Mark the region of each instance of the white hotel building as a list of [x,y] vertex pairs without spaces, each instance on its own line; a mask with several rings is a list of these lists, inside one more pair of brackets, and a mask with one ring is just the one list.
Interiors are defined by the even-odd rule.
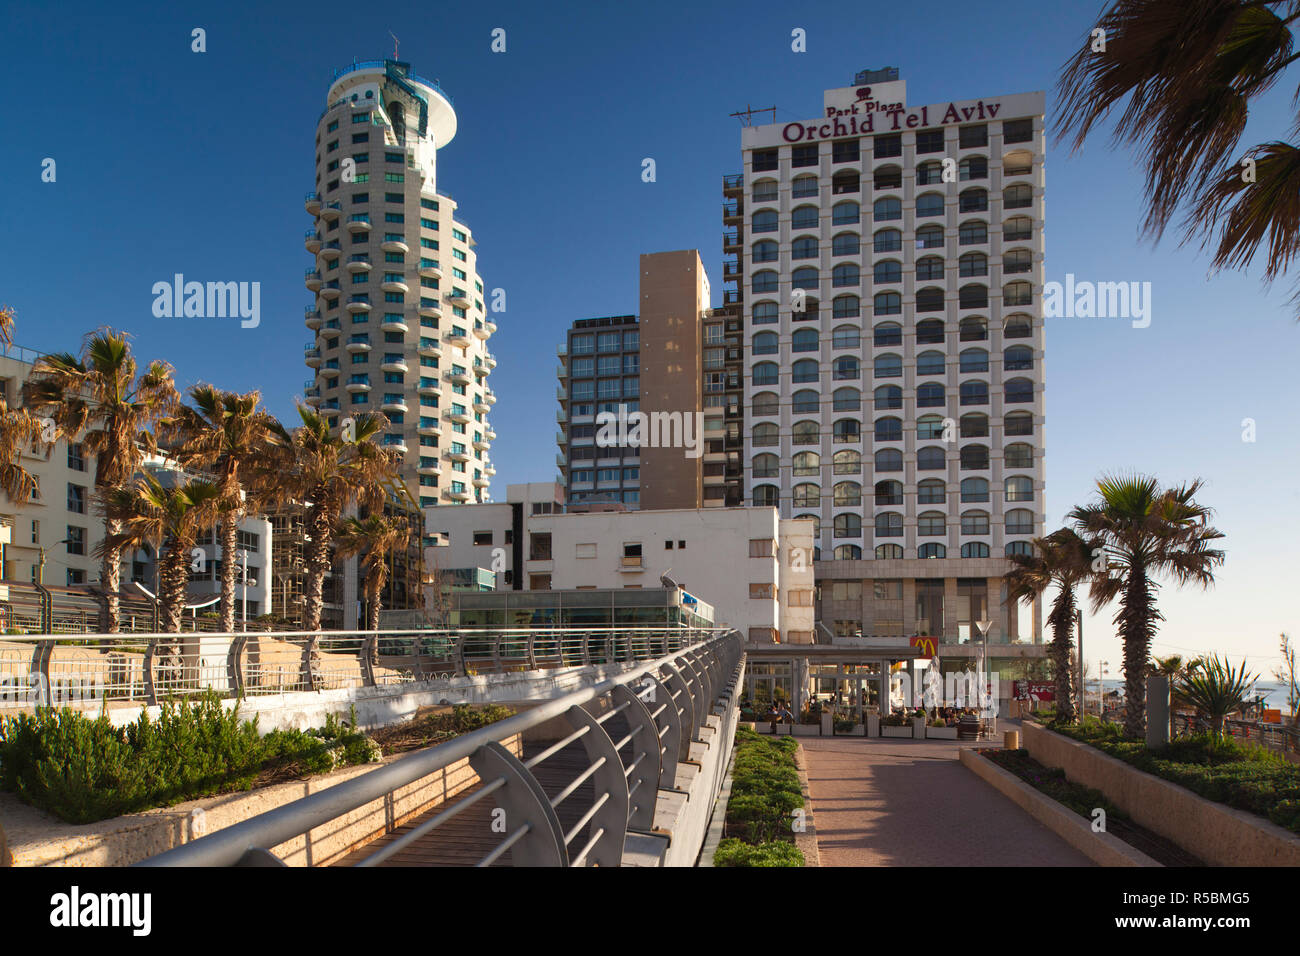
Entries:
[[727,296],[745,315],[746,499],[755,506],[776,506],[782,518],[811,517],[817,522],[819,620],[840,637],[934,635],[946,643],[965,643],[978,633],[973,622],[987,620],[990,643],[1039,642],[1041,607],[1006,608],[1001,578],[1010,565],[1005,555],[1028,549],[1030,538],[1043,534],[1043,128],[1044,94],[1033,92],[911,106],[896,70],[860,74],[853,86],[825,91],[822,111],[808,120],[746,127],[742,135],[744,174],[724,179],[725,251],[737,253],[723,274],[739,286]]

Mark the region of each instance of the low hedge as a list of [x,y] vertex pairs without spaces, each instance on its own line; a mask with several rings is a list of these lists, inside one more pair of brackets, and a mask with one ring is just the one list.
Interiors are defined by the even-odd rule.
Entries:
[[804,802],[794,758],[798,745],[792,737],[766,737],[744,727],[737,731],[732,776],[731,795],[727,806],[726,829],[731,836],[721,842],[714,856],[714,866],[803,866],[803,854],[794,846],[793,811],[803,808]]
[[1206,734],[1176,738],[1164,749],[1157,751],[1147,750],[1144,741],[1125,737],[1119,725],[1086,717],[1077,725],[1048,724],[1049,729],[1084,743],[1153,775],[1180,785],[1205,798],[1256,814],[1293,832],[1300,833],[1300,767],[1264,748]]

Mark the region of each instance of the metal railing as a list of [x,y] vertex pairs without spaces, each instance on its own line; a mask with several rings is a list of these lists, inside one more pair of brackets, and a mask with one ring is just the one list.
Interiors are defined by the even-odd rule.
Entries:
[[0,637],[0,711],[48,706],[99,706],[126,703],[155,705],[165,698],[209,693],[247,697],[295,692],[383,686],[490,673],[515,673],[638,661],[673,653],[715,632],[683,627],[616,627],[596,628],[521,628],[440,630],[186,632],[180,633],[86,634],[64,637],[17,635]]
[[[396,838],[371,844],[373,850],[354,865],[372,867],[417,844],[437,839],[440,827],[489,797],[503,814],[504,830],[485,824],[472,842],[478,857],[475,866],[491,866],[509,853],[514,866],[619,866],[629,832],[652,832],[660,790],[676,789],[678,767],[713,716],[735,706],[745,658],[740,635],[733,630],[659,657],[602,683],[543,702],[523,713],[395,761],[383,767],[143,861],[140,866],[200,866],[285,865],[271,851],[276,847],[348,815],[464,760],[479,777],[480,786],[459,794]],[[505,745],[557,719],[569,729],[529,757],[518,756]],[[562,760],[558,768],[545,765],[574,744],[582,745],[581,770]],[[708,798],[715,793],[726,763],[724,751]]]

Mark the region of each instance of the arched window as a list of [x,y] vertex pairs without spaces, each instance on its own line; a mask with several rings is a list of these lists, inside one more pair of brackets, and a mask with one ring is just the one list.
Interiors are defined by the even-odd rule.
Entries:
[[761,385],[775,385],[779,383],[779,368],[776,363],[768,362],[761,362],[753,366],[752,373],[752,384],[756,386]]
[[791,245],[791,258],[795,260],[810,259],[817,258],[818,254],[818,240],[814,237],[803,236],[794,240]]
[[861,440],[860,423],[857,419],[837,419],[833,424],[833,441],[837,443],[856,443]]
[[927,319],[916,323],[916,344],[944,344],[945,336],[944,321],[937,319]]
[[1002,261],[1004,275],[1008,275],[1020,273],[1029,273],[1032,269],[1032,253],[1025,249],[1014,249],[1004,252]]
[[921,416],[917,421],[917,441],[933,440],[944,441],[945,419],[941,416],[932,414]]
[[1028,436],[1033,434],[1033,416],[1027,412],[1016,412],[1005,415],[1004,420],[1004,432],[1006,436]]
[[753,244],[751,250],[751,257],[753,262],[775,262],[779,260],[779,246],[775,241],[769,240],[763,240]]
[[875,410],[902,409],[902,390],[900,386],[878,386],[873,393]]
[[819,347],[819,336],[817,330],[812,328],[802,328],[795,331],[792,336],[792,352],[800,352],[817,351]]
[[775,210],[765,209],[754,213],[752,217],[752,232],[756,234],[778,231],[778,215]]
[[792,445],[817,445],[820,441],[820,429],[818,423],[812,420],[804,420],[795,423],[792,427],[791,439]]
[[851,263],[842,263],[835,266],[832,271],[832,287],[854,287],[860,285],[860,270],[857,264]]
[[874,505],[879,506],[903,505],[903,486],[901,482],[894,480],[884,480],[876,483],[874,487]]
[[752,198],[754,202],[775,202],[779,199],[777,179],[765,178],[754,181],[752,185]]
[[988,362],[988,351],[982,348],[970,348],[962,351],[959,357],[960,369],[961,373],[972,373],[987,372],[989,367]]
[[804,205],[793,208],[791,215],[791,223],[792,229],[801,230],[810,229],[817,230],[819,223],[819,211],[816,206]]
[[834,453],[832,470],[834,474],[861,474],[861,453],[855,450],[842,450]]
[[779,287],[779,281],[777,272],[770,270],[762,270],[752,275],[751,285],[751,289],[754,293],[777,292]]
[[1003,192],[1003,203],[1005,209],[1029,208],[1033,201],[1033,189],[1029,184],[1018,183],[1005,188]]
[[832,345],[834,349],[849,348],[861,348],[861,336],[859,327],[849,325],[834,327]]
[[817,197],[819,193],[819,184],[817,176],[804,174],[796,177],[792,182],[792,198],[798,198]]
[[988,275],[988,259],[985,254],[977,252],[963,254],[959,259],[959,276],[964,277],[980,277]]
[[835,560],[860,560],[862,556],[862,549],[856,545],[844,544],[835,547],[833,552]]
[[898,283],[902,281],[902,268],[901,263],[895,260],[882,260],[873,265],[873,281],[878,284]]
[[1004,222],[1003,227],[1003,242],[1027,241],[1032,237],[1032,220],[1026,216],[1014,216]]
[[832,181],[832,195],[860,192],[860,173],[856,171],[842,171],[834,174]]
[[875,517],[875,537],[901,537],[903,533],[903,515],[897,512],[880,512]]
[[779,414],[779,396],[774,392],[757,392],[752,398],[752,414],[756,416],[775,415]]
[[820,487],[814,483],[801,483],[795,485],[793,491],[793,506],[798,507],[818,507],[820,503]]
[[792,474],[797,477],[806,476],[817,476],[820,471],[820,456],[816,452],[804,451],[795,454],[792,459]]
[[988,161],[986,157],[968,157],[959,163],[959,181],[965,181],[988,179]]
[[962,480],[960,487],[960,495],[962,503],[977,503],[989,501],[989,485],[987,480],[982,478],[968,478]]
[[1034,398],[1034,387],[1033,382],[1027,379],[1014,379],[1004,383],[1004,401],[1009,404],[1014,403],[1031,403]]
[[944,249],[944,235],[943,228],[937,225],[932,224],[920,228],[915,232],[917,249]]
[[895,417],[884,417],[874,421],[874,440],[880,442],[901,441],[903,437],[902,420]]
[[754,456],[752,463],[752,473],[754,478],[779,478],[779,459],[775,454],[765,453]]
[[946,485],[942,479],[928,478],[920,481],[917,488],[918,504],[943,504],[946,500]]
[[989,466],[989,450],[987,446],[980,444],[963,445],[960,451],[960,466],[962,470],[987,470]]
[[1018,555],[1029,557],[1033,554],[1032,547],[1028,541],[1013,541],[1006,544],[1004,552],[1007,557]]
[[858,202],[847,200],[835,204],[832,208],[832,225],[857,224],[860,220],[860,208]]
[[836,515],[833,519],[833,538],[860,538],[862,534],[862,520],[861,515],[850,513]]
[[979,187],[973,187],[963,190],[959,195],[959,211],[963,213],[988,211],[988,191]]
[[959,289],[959,307],[963,309],[977,308],[986,309],[988,305],[988,287],[982,284],[967,284]]
[[860,301],[857,295],[848,294],[836,296],[832,303],[832,317],[837,319],[856,318],[860,316]]
[[810,359],[802,359],[793,363],[792,368],[792,382],[797,383],[816,383],[819,379],[819,369],[817,361]]
[[1032,468],[1034,455],[1032,446],[1026,443],[1013,443],[1006,446],[1004,450],[1004,465],[1008,468]]
[[752,490],[753,505],[757,507],[777,507],[779,491],[776,485],[764,485],[756,485]]
[[875,189],[899,189],[902,185],[902,172],[901,167],[894,165],[879,166],[873,170],[873,185]]
[[779,445],[779,433],[778,426],[773,423],[761,423],[754,426],[752,430],[751,445],[755,447],[767,447]]
[[946,517],[943,512],[936,511],[922,512],[918,517],[918,536],[941,536],[946,534]]
[[874,314],[878,316],[885,315],[896,315],[902,313],[902,302],[901,295],[896,292],[885,292],[875,294],[873,301]]
[[917,450],[917,471],[925,471],[944,470],[946,466],[946,454],[943,448],[938,446],[928,446]]
[[876,231],[873,236],[873,251],[877,253],[899,251],[902,247],[902,233],[896,229],[889,228]]
[[942,166],[940,162],[931,160],[918,164],[916,171],[916,182],[918,186],[931,185],[937,185],[942,183]]
[[929,350],[919,354],[916,359],[918,376],[944,375],[946,370],[946,356],[941,351]]
[[944,271],[945,267],[943,258],[938,256],[924,256],[916,262],[916,276],[918,281],[944,281]]
[[798,519],[804,519],[812,521],[813,525],[813,537],[816,541],[820,536],[820,517],[814,513],[805,513],[794,516]]
[[1017,345],[1004,349],[1004,371],[1032,370],[1033,366],[1033,352],[1029,347]]
[[1010,502],[1027,501],[1033,501],[1033,480],[1026,476],[1012,476],[1005,479],[1004,483],[1005,495],[1005,500]]
[[896,544],[883,544],[876,547],[874,552],[876,560],[895,560],[903,558],[903,550],[901,546]]
[[986,558],[990,557],[990,549],[988,544],[983,542],[969,542],[962,545],[960,552],[962,558]]
[[759,302],[754,305],[752,312],[752,320],[753,324],[769,324],[776,323],[779,318],[778,305],[774,302]]
[[894,472],[903,470],[903,461],[902,452],[896,449],[881,449],[874,454],[875,465],[874,470],[878,473]]
[[944,215],[944,197],[938,193],[926,193],[916,197],[916,218],[925,218]]
[[752,348],[753,354],[758,355],[777,354],[779,351],[779,341],[777,333],[773,332],[761,332],[754,335],[752,341]]
[[875,357],[873,361],[873,374],[874,378],[897,377],[902,377],[902,356],[892,353],[885,353]]
[[984,341],[988,339],[987,326],[987,319],[979,316],[969,316],[962,319],[959,325],[959,341]]
[[855,233],[841,233],[834,236],[832,240],[832,255],[838,256],[845,255],[858,255],[860,251],[860,236]]
[[990,522],[988,512],[980,510],[962,511],[961,518],[961,534],[966,535],[985,535],[990,534]]
[[873,347],[892,346],[898,346],[902,344],[902,327],[897,323],[885,322],[873,327]]
[[834,484],[833,501],[836,507],[860,506],[862,502],[861,485],[854,481],[845,481]]
[[833,410],[837,412],[846,411],[861,411],[861,394],[859,389],[852,387],[843,387],[835,390],[833,394]]
[[852,356],[839,356],[833,360],[833,380],[856,380],[860,378],[860,365],[858,359]]
[[1019,280],[1003,285],[1003,307],[1026,306],[1032,304],[1032,285],[1028,282]]
[[988,233],[987,224],[982,221],[973,220],[960,224],[959,229],[959,245],[984,244],[988,242]]
[[1007,317],[1004,324],[1003,338],[1027,338],[1032,336],[1032,320],[1030,316],[1023,314],[1014,314]]
[[946,557],[946,547],[939,543],[930,542],[921,545],[918,549],[918,558],[927,559],[941,559]]
[[820,409],[820,395],[816,390],[802,389],[794,393],[792,401],[792,409],[795,414],[817,414]]
[[1034,522],[1033,513],[1026,509],[1011,509],[1006,514],[1006,534],[1011,535],[1030,535],[1034,533]]
[[989,419],[987,415],[980,413],[969,413],[961,416],[960,423],[960,438],[968,438],[985,437],[989,436]]
[[902,210],[901,201],[895,197],[883,197],[873,202],[873,219],[878,222],[898,220],[902,218]]
[[930,382],[918,386],[916,390],[916,400],[918,408],[933,407],[941,407],[945,405],[945,387],[939,383]]
[[989,391],[987,383],[979,380],[961,382],[959,389],[961,406],[972,406],[987,405],[989,401]]
[[916,313],[931,312],[940,312],[944,310],[944,290],[936,287],[928,287],[916,291],[915,308]]
[[817,291],[819,283],[819,278],[817,269],[813,267],[801,267],[792,271],[791,280],[792,288]]

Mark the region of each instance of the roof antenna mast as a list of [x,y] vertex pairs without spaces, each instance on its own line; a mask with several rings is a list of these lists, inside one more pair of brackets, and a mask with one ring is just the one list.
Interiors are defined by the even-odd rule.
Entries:
[[394,54],[393,58],[395,61],[399,59],[398,51],[399,43],[398,38],[390,31],[390,35],[394,41]]

